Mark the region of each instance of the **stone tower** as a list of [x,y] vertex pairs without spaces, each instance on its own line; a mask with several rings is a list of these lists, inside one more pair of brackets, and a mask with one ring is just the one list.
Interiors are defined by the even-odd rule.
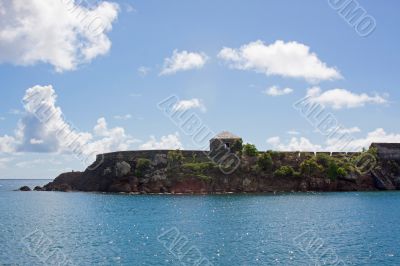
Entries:
[[235,151],[241,149],[242,143],[242,138],[231,133],[227,131],[224,131],[218,134],[210,140],[210,152],[217,151],[223,148],[226,149],[230,149],[231,151]]

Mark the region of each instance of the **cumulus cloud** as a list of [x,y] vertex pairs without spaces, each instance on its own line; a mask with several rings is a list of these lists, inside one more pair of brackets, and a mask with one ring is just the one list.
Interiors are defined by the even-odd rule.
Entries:
[[356,138],[350,134],[349,131],[356,131],[354,127],[350,130],[344,132],[340,135],[327,139],[323,145],[312,143],[309,139],[302,137],[293,137],[287,141],[283,141],[277,136],[268,138],[266,142],[275,150],[286,151],[309,151],[313,152],[318,151],[339,152],[360,151],[364,148],[368,148],[373,142],[390,143],[400,143],[400,134],[394,133],[388,133],[382,128],[378,128],[370,132],[364,137]]
[[98,56],[106,54],[110,50],[111,42],[106,34],[112,29],[112,23],[117,19],[119,8],[117,4],[101,0],[97,5],[91,7],[85,6],[78,1],[30,0],[32,1],[16,0],[11,1],[0,0],[0,63],[5,62],[20,65],[32,65],[38,63],[47,63],[53,65],[56,71],[60,72],[75,69],[78,65],[89,62]]
[[204,53],[200,53],[184,51],[179,52],[178,50],[174,50],[172,56],[164,60],[164,64],[162,69],[159,75],[167,75],[174,74],[180,71],[185,71],[193,69],[199,69],[203,67],[208,60],[208,56]]
[[285,143],[281,141],[280,137],[275,136],[277,137],[272,137],[268,139],[267,138],[267,143],[271,145],[274,150],[283,151],[310,151],[312,152],[319,151],[323,148],[320,145],[314,144],[306,138],[302,137],[298,138],[296,137],[292,137],[288,143]]
[[132,115],[130,114],[126,114],[124,115],[116,115],[115,114],[114,119],[119,120],[128,120],[132,118]]
[[141,141],[134,138],[126,133],[124,128],[120,127],[109,128],[106,119],[102,117],[103,118],[99,118],[93,130],[96,138],[96,140],[90,142],[85,145],[86,149],[91,152],[101,153],[122,150],[127,150],[133,145]]
[[173,110],[176,111],[185,111],[191,109],[195,109],[197,108],[204,112],[206,111],[206,108],[200,99],[194,98],[193,99],[187,100],[181,100],[174,104],[173,106]]
[[262,92],[270,96],[280,96],[289,94],[293,92],[293,89],[289,88],[285,88],[281,89],[280,88],[276,86],[273,86]]
[[143,77],[147,76],[147,74],[152,70],[148,67],[142,66],[137,69],[137,70],[140,76]]
[[5,135],[0,137],[0,152],[8,153],[21,152],[65,153],[74,153],[80,156],[87,156],[87,160],[93,159],[95,154],[119,150],[123,150],[127,149],[139,141],[126,133],[123,127],[117,127],[109,128],[105,118],[99,118],[93,130],[93,133],[80,131],[66,120],[60,107],[56,105],[57,96],[53,88],[50,84],[49,86],[37,86],[27,89],[23,99],[25,113],[18,123],[14,136]]
[[384,104],[388,101],[383,97],[377,94],[373,95],[369,95],[365,93],[358,94],[344,89],[337,88],[325,91],[323,91],[318,87],[312,87],[307,90],[307,97],[309,97],[309,100],[313,102],[318,103],[324,106],[331,107],[335,109],[349,108],[353,108],[365,106],[367,104]]
[[8,163],[14,160],[14,158],[8,157],[6,158],[0,158],[0,169],[6,168],[7,167]]
[[150,136],[150,139],[146,142],[141,145],[140,144],[140,149],[144,150],[163,149],[183,149],[183,145],[179,139],[179,133],[177,132],[174,134],[170,134],[166,136],[162,136],[160,140],[158,141],[154,136]]
[[341,128],[337,130],[337,133],[341,134],[345,134],[347,133],[351,134],[361,132],[360,128],[358,127],[352,127],[350,128]]
[[288,132],[287,130],[287,134],[292,135],[297,135],[301,134],[297,131],[293,130],[289,130]]
[[244,45],[237,49],[225,47],[219,52],[218,57],[227,62],[233,68],[244,70],[253,70],[268,75],[277,75],[285,77],[298,78],[302,78],[312,82],[317,82],[323,80],[331,80],[341,78],[340,73],[335,68],[329,67],[323,62],[318,57],[315,53],[310,52],[310,48],[303,44],[296,42],[286,42],[278,40],[274,43],[268,45],[259,40]]
[[16,140],[13,136],[3,135],[5,136],[0,136],[0,152],[11,153],[14,151],[15,151],[17,143],[16,144]]

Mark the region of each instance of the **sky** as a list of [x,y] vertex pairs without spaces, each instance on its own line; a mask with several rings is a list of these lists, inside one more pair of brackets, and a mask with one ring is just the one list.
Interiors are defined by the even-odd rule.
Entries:
[[[371,142],[400,142],[399,107],[399,84],[398,65],[400,61],[398,27],[400,2],[393,0],[383,2],[354,0],[266,1],[184,1],[115,1],[31,0],[0,0],[0,178],[54,178],[63,171],[84,170],[94,159],[95,154],[123,150],[150,149],[206,149],[208,139],[196,140],[196,129],[207,129],[206,137],[226,130],[242,137],[245,142],[255,144],[259,150],[314,151],[353,151],[368,147]],[[45,117],[40,115],[41,106],[52,115]]]

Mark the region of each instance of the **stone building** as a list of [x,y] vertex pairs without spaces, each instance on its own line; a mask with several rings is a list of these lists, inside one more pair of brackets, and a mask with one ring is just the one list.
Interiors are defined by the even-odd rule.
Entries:
[[376,148],[377,150],[377,154],[379,158],[391,160],[400,160],[400,143],[372,143],[371,146],[372,148]]
[[227,131],[224,131],[218,134],[210,140],[210,152],[216,151],[222,149],[220,148],[229,149],[235,152],[235,149],[241,149],[242,143],[242,138],[231,133]]

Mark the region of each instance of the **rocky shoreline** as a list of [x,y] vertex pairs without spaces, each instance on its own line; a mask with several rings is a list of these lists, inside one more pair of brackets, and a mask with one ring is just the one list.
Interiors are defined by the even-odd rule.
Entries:
[[[399,159],[387,159],[380,157],[376,150],[370,148],[369,152],[347,155],[320,153],[308,153],[303,155],[299,153],[269,152],[248,152],[244,150],[237,153],[238,158],[240,158],[240,165],[232,173],[224,173],[219,165],[210,160],[184,157],[182,151],[173,151],[160,153],[154,152],[145,158],[125,158],[116,156],[113,160],[105,160],[94,169],[90,166],[83,172],[70,172],[61,174],[43,187],[35,187],[34,191],[77,191],[138,194],[211,194],[256,193],[299,192],[316,191],[359,191],[392,190],[400,189]],[[363,158],[362,157],[374,158],[374,167],[365,172],[361,171],[357,165]],[[29,187],[21,187],[22,191],[30,191]]]

